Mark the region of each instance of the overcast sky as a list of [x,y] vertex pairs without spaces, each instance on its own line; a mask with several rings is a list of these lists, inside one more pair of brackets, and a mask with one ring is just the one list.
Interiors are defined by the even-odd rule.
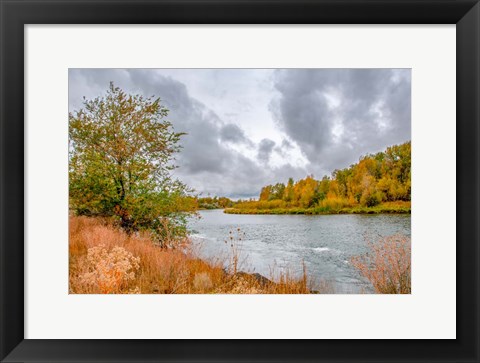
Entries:
[[258,197],[261,186],[287,181],[290,176],[297,180],[312,173],[317,179],[329,174],[335,169],[344,168],[357,161],[361,155],[381,151],[390,145],[404,142],[411,139],[411,71],[404,69],[69,69],[69,111],[81,109],[84,95],[88,100],[104,94],[112,81],[127,92],[159,97],[171,112],[168,117],[177,132],[186,132],[181,141],[183,148],[177,159],[175,176],[204,196],[226,196],[234,198]]

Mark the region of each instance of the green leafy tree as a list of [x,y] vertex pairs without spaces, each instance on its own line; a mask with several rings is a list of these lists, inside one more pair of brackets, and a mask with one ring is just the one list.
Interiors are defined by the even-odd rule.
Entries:
[[269,200],[279,200],[283,199],[286,186],[282,183],[277,183],[271,187],[270,195],[269,196]]
[[175,167],[173,163],[174,154],[180,150],[179,141],[183,133],[175,133],[171,123],[165,119],[170,111],[160,104],[160,98],[145,98],[140,95],[129,95],[111,83],[106,95],[90,100],[84,100],[82,109],[69,114],[69,184],[70,208],[80,214],[107,216],[115,216],[119,219],[121,227],[128,232],[139,230],[149,230],[160,243],[171,237],[185,233],[185,211],[194,211],[194,199],[187,197],[189,191],[185,185],[177,180],[172,179],[171,172]]

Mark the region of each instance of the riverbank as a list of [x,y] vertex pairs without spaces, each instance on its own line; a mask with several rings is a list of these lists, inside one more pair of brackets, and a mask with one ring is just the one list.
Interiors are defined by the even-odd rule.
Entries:
[[376,206],[371,207],[357,206],[334,209],[326,207],[302,208],[297,207],[285,208],[275,208],[265,209],[249,208],[245,204],[240,208],[228,208],[224,209],[224,213],[231,214],[248,214],[252,215],[257,214],[268,214],[279,215],[283,214],[302,215],[320,215],[343,214],[411,214],[411,202],[400,202],[390,202],[382,203]]
[[[84,217],[70,217],[69,232],[69,292],[73,294],[239,294],[299,294],[318,293],[309,289],[307,275],[305,269],[302,277],[296,278],[287,273],[281,274],[277,280],[253,273],[248,273],[236,270],[236,264],[229,266],[228,261],[217,258],[205,260],[198,257],[188,239],[179,242],[176,249],[163,249],[157,246],[145,235],[128,235],[104,219]],[[230,260],[235,261],[238,257],[233,255]]]

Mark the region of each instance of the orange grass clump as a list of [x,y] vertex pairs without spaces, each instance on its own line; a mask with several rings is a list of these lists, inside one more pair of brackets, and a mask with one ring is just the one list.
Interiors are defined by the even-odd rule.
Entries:
[[352,258],[352,265],[358,269],[362,275],[368,279],[372,284],[377,293],[388,294],[411,294],[411,242],[409,237],[398,235],[393,236],[385,237],[374,243],[369,243],[369,252],[365,255]]
[[[166,249],[154,244],[147,234],[128,234],[116,227],[106,219],[72,216],[70,220],[69,239],[69,292],[77,294],[126,294],[131,293],[154,294],[170,293],[185,294],[209,293],[232,294],[308,294],[306,270],[302,278],[297,279],[287,273],[282,275],[278,283],[257,275],[237,271],[238,263],[238,251],[233,245],[231,253],[234,255],[225,261],[218,259],[214,262],[201,260],[196,255],[187,240],[180,244],[176,243],[179,248],[173,249]],[[230,268],[224,269],[225,262],[229,262]],[[165,245],[174,245],[172,242]]]

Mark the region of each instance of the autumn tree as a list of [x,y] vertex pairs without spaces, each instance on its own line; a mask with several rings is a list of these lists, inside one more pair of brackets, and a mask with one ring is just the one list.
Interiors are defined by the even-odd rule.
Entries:
[[284,199],[286,202],[290,202],[293,200],[294,196],[294,182],[293,178],[289,178],[287,185],[285,188],[284,193]]
[[261,189],[261,190],[259,198],[260,201],[267,201],[269,200],[272,188],[271,184],[266,186]]
[[78,214],[109,216],[117,217],[122,228],[129,232],[140,230],[150,230],[159,241],[163,241],[166,233],[178,235],[185,231],[185,211],[193,210],[193,199],[187,197],[188,188],[179,181],[172,179],[171,172],[175,167],[173,163],[174,154],[180,150],[179,141],[183,134],[174,132],[171,123],[165,119],[169,111],[160,103],[160,99],[128,94],[111,84],[105,95],[91,100],[84,100],[83,108],[69,114],[69,185],[70,207]]
[[283,199],[286,186],[282,183],[277,183],[271,187],[270,195],[269,196],[269,200],[279,200]]
[[324,200],[326,197],[329,191],[330,187],[330,179],[328,176],[324,176],[320,182],[319,183],[317,190],[317,200],[320,201]]
[[305,207],[309,207],[313,206],[314,200],[315,195],[318,188],[318,182],[314,178],[312,174],[311,176],[307,176],[304,180],[304,184],[303,188],[301,192],[300,203],[301,201],[301,206]]

